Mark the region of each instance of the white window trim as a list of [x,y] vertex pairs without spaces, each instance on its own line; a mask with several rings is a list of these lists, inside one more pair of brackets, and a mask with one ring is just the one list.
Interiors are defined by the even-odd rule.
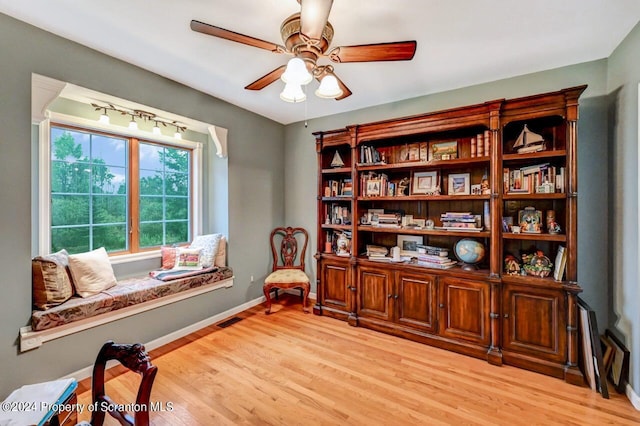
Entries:
[[[51,187],[50,176],[50,136],[51,122],[79,127],[85,129],[106,132],[123,137],[133,137],[152,142],[157,142],[167,145],[193,150],[192,163],[193,176],[192,181],[192,229],[195,236],[202,233],[203,205],[203,150],[202,143],[186,140],[179,140],[163,135],[153,135],[148,132],[137,130],[132,130],[119,126],[105,125],[96,121],[74,116],[47,111],[45,120],[41,121],[39,125],[39,229],[38,254],[43,255],[48,254],[51,246],[50,217],[50,191]],[[160,253],[159,249],[152,251],[111,256],[111,263],[116,264],[158,257]]]

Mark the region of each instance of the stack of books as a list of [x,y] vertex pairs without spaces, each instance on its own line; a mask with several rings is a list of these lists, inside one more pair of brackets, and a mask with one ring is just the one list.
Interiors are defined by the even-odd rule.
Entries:
[[371,245],[366,245],[366,254],[369,260],[375,261],[386,262],[390,261],[392,259],[387,256],[388,252],[387,248],[383,246]]
[[449,258],[448,255],[449,254],[448,249],[440,247],[423,245],[418,245],[417,249],[418,253],[417,258],[417,265],[437,269],[448,269],[456,265],[456,261]]
[[472,214],[471,212],[446,212],[441,215],[442,226],[438,229],[461,231],[482,231],[481,220],[481,216]]
[[377,216],[377,223],[376,220],[376,215],[372,221],[372,225],[380,227],[391,228],[401,228],[401,215],[398,213],[378,213]]

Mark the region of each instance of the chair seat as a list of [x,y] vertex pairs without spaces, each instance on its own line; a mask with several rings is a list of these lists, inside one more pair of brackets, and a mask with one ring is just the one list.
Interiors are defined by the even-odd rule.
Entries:
[[271,284],[294,283],[309,283],[310,281],[306,273],[301,270],[297,269],[282,269],[273,272],[267,276],[265,280],[265,284]]

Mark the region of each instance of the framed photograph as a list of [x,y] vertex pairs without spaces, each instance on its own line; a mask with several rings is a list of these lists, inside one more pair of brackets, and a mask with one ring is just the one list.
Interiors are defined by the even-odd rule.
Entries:
[[458,144],[457,140],[455,141],[439,142],[431,144],[430,155],[429,160],[447,160],[454,159],[458,158]]
[[430,171],[428,172],[415,172],[413,175],[412,194],[426,194],[431,193],[435,191],[438,184],[438,171]]
[[368,179],[366,185],[366,191],[365,196],[369,197],[374,196],[380,196],[381,192],[381,183],[379,179]]
[[400,249],[401,255],[406,256],[418,256],[417,246],[423,244],[423,236],[403,235],[397,235],[397,245]]
[[460,174],[452,174],[448,175],[448,195],[470,195],[470,173],[462,173]]
[[406,144],[401,147],[400,151],[400,155],[399,162],[413,162],[420,161],[420,143],[413,143],[411,144]]
[[628,381],[629,369],[630,352],[619,339],[615,336],[611,330],[607,329],[605,332],[605,336],[609,339],[613,347],[613,359],[609,373],[609,377],[613,383],[617,392],[624,394],[626,385]]

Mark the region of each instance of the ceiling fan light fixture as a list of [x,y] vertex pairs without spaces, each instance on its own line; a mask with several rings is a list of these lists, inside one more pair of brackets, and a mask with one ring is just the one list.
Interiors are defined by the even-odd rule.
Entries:
[[315,92],[316,96],[327,99],[334,99],[339,97],[343,95],[343,92],[339,86],[338,82],[336,77],[328,73],[321,81],[319,88]]
[[136,121],[135,120],[134,115],[131,116],[131,120],[129,123],[128,128],[131,130],[138,130],[138,125]]
[[295,57],[290,59],[288,63],[285,71],[281,77],[282,81],[288,84],[305,85],[311,82],[313,78],[311,74],[308,70],[303,60],[299,58]]
[[284,90],[280,93],[280,97],[283,101],[287,102],[294,103],[302,102],[306,100],[306,96],[299,84],[290,83],[286,83]]

